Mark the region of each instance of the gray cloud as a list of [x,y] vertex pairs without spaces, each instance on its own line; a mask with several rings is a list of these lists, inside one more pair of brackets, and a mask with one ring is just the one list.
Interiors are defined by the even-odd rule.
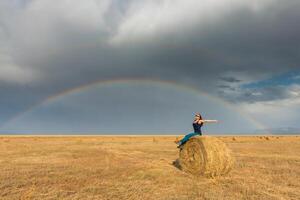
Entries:
[[[175,134],[193,131],[190,125],[196,110],[201,110],[201,114],[206,118],[213,119],[217,117],[222,123],[204,126],[204,130],[211,133],[221,133],[228,132],[232,133],[251,132],[258,128],[249,119],[242,116],[237,112],[231,112],[230,108],[224,106],[217,101],[206,96],[197,95],[197,93],[192,93],[188,90],[182,90],[170,85],[165,85],[162,87],[158,84],[141,83],[133,84],[120,83],[114,85],[96,86],[78,93],[74,93],[54,100],[27,112],[10,122],[1,127],[4,131],[19,133],[55,133],[59,132],[70,133],[116,133],[120,134],[129,133],[133,134],[150,133],[170,133]],[[225,131],[222,124],[228,124]]]
[[294,99],[298,99],[300,96],[300,85],[296,84],[293,85],[285,86],[284,85],[270,86],[258,88],[238,88],[238,87],[233,89],[230,87],[219,87],[222,89],[219,89],[219,94],[229,101],[234,102],[246,102],[250,103],[261,102],[272,101],[289,99],[293,100]]
[[[291,1],[283,7],[274,3],[270,3],[256,10],[254,5],[246,3],[242,6],[238,4],[233,10],[224,5],[220,10],[216,20],[207,13],[200,20],[196,14],[192,16],[186,27],[178,30],[181,24],[176,24],[176,20],[171,20],[168,12],[164,12],[161,21],[154,21],[155,13],[146,13],[147,9],[156,11],[158,4],[148,1],[141,3],[129,1],[127,7],[111,1],[107,1],[73,4],[70,10],[68,3],[64,2],[58,7],[51,1],[30,2],[24,9],[18,10],[11,21],[8,15],[9,43],[11,50],[10,54],[14,61],[23,68],[35,70],[44,73],[43,81],[49,77],[57,79],[76,79],[83,76],[88,79],[96,73],[99,78],[103,76],[110,77],[113,71],[114,76],[122,76],[130,74],[155,76],[159,78],[172,78],[174,72],[181,75],[173,79],[177,80],[187,76],[192,80],[199,79],[195,82],[214,80],[228,71],[244,73],[251,80],[267,76],[297,67],[296,65],[299,61],[298,42],[299,28],[293,24],[297,18],[297,4]],[[123,28],[126,24],[135,27],[129,31],[137,30],[128,37],[122,37],[122,43],[112,47],[109,42],[114,38],[120,38],[127,29]],[[138,17],[143,12],[132,10],[136,7],[142,7],[146,10],[144,15],[150,17],[141,22]],[[187,8],[173,17],[182,20],[188,13],[191,6],[187,3]],[[136,31],[145,28],[153,22],[154,30],[148,38],[147,33]],[[212,0],[210,4],[202,6],[212,12],[216,10]],[[164,34],[165,28],[169,23],[172,28]],[[201,9],[201,5],[196,4],[194,12]],[[176,5],[181,3],[175,3],[170,9],[178,10]],[[79,10],[84,5],[89,13]],[[73,72],[72,76],[68,75],[71,68]],[[135,25],[130,21],[138,20]],[[70,14],[63,12],[68,9]],[[281,13],[287,13],[283,18]],[[222,1],[225,5],[228,1]]]
[[[129,77],[140,77],[171,80],[201,88],[211,94],[233,102],[252,102],[291,98],[290,94],[285,87],[281,87],[243,90],[239,88],[242,84],[264,79],[288,71],[298,69],[300,61],[300,27],[298,26],[300,5],[299,1],[290,0],[281,5],[277,0],[259,1],[233,1],[225,0],[217,1],[213,0],[202,2],[192,0],[184,1],[142,1],[94,0],[78,2],[62,1],[58,3],[50,0],[32,1],[13,1],[5,0],[0,2],[0,81],[2,94],[14,94],[15,102],[9,103],[12,97],[8,95],[1,96],[1,108],[10,106],[14,112],[57,92],[96,80]],[[23,90],[26,86],[26,92],[19,93],[15,91]],[[23,102],[23,98],[28,99],[28,103]]]
[[238,83],[242,81],[233,77],[221,77],[220,79],[223,81],[233,83]]

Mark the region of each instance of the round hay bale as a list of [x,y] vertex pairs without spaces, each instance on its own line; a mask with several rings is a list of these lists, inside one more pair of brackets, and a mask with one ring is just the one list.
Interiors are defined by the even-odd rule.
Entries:
[[270,140],[270,138],[266,136],[265,137],[266,140]]
[[204,176],[213,177],[226,174],[232,169],[234,163],[234,159],[231,155],[231,151],[228,148],[225,143],[218,139],[214,137],[206,136],[197,136],[199,137],[194,137],[189,140],[184,145],[180,151],[179,156],[179,163],[182,170],[197,176],[200,175]]

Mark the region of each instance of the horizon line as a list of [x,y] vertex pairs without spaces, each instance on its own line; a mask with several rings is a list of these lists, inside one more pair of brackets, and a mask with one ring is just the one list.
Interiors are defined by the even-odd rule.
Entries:
[[[156,136],[160,136],[158,137],[165,136],[184,136],[184,134],[176,134],[178,135],[172,134],[126,134],[0,134],[0,137],[46,137],[72,137],[81,136],[86,137],[93,136],[97,136],[102,137],[100,136],[109,137],[119,136],[121,137],[123,136],[134,137]],[[205,134],[201,136],[266,136],[264,135],[273,136],[296,136],[300,135],[300,133],[294,133],[296,134],[291,133],[287,134],[278,134],[266,133],[263,133],[259,134]]]

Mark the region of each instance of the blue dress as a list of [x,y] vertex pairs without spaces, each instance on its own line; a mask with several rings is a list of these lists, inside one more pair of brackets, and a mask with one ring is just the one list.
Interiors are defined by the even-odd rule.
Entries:
[[187,134],[183,139],[179,141],[179,146],[183,145],[185,143],[192,137],[196,135],[202,135],[201,127],[203,126],[203,123],[193,123],[194,132],[192,133]]

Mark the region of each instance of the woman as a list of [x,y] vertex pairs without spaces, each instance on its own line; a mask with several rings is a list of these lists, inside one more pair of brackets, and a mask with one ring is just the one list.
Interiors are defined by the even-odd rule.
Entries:
[[204,123],[215,123],[219,121],[215,120],[204,120],[200,114],[201,113],[196,113],[195,116],[193,123],[194,132],[186,135],[184,138],[179,141],[174,142],[178,144],[178,148],[179,148],[184,144],[192,137],[196,135],[200,135],[201,137],[202,133],[201,128],[202,127]]

